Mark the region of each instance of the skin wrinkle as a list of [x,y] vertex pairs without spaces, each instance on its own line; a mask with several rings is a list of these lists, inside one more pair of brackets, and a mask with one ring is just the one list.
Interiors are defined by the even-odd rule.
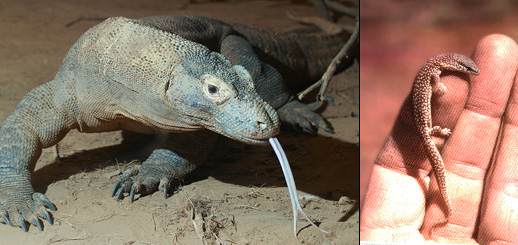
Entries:
[[[466,104],[466,109],[474,112],[481,115],[489,117],[494,118],[500,119],[503,115],[505,111],[505,107],[494,102],[489,99],[482,96],[475,96],[471,96],[477,99],[472,102],[471,101]],[[502,108],[501,110],[497,111],[489,108]]]
[[485,168],[478,166],[473,162],[467,161],[463,161],[452,158],[448,158],[448,172],[453,175],[472,180],[479,180],[484,179],[487,172],[487,168]]
[[418,180],[423,179],[429,177],[430,171],[432,169],[424,169],[413,166],[408,166],[411,167],[413,167],[413,169],[411,168],[410,169],[407,167],[400,167],[388,166],[381,164],[377,165],[387,170],[390,170],[405,174],[406,176],[409,172],[411,173],[415,173],[416,171],[414,170],[417,170],[418,175],[407,175],[414,178]]

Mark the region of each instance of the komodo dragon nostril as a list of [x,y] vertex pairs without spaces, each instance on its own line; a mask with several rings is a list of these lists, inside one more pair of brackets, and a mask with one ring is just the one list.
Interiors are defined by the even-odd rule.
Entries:
[[261,130],[263,130],[267,128],[267,124],[263,122],[259,121],[257,121],[258,124]]

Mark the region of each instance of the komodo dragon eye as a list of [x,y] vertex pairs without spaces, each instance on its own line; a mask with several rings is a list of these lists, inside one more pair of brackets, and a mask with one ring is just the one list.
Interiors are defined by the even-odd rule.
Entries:
[[209,85],[208,88],[209,93],[211,93],[213,95],[218,93],[219,89],[217,86],[213,85]]
[[203,93],[207,98],[213,101],[218,105],[223,103],[229,99],[232,93],[231,86],[226,83],[219,78],[212,75],[206,74],[208,75],[204,75],[202,79]]

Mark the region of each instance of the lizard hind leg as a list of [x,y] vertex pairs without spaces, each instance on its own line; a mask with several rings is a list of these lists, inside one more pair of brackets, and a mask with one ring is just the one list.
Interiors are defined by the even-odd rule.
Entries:
[[442,128],[439,126],[435,126],[431,128],[430,133],[431,136],[448,137],[451,135],[451,130],[447,128]]

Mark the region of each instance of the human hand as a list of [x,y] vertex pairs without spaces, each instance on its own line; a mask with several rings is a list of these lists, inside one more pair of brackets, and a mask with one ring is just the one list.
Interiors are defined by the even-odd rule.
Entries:
[[441,80],[447,87],[447,93],[441,96],[432,96],[432,117],[433,125],[453,129],[452,135],[448,139],[434,138],[435,143],[441,151],[446,170],[446,183],[452,204],[453,212],[447,224],[441,225],[440,221],[445,219],[446,208],[440,196],[437,184],[434,178],[428,178],[431,167],[425,155],[422,141],[414,126],[409,99],[405,101],[393,129],[375,163],[361,214],[360,231],[361,241],[406,242],[423,242],[427,240],[454,243],[478,243],[487,244],[493,242],[518,243],[518,167],[513,166],[518,160],[518,105],[518,82],[516,78],[518,67],[518,45],[511,39],[502,35],[491,35],[482,39],[475,49],[472,57],[480,70],[480,75],[471,77],[456,73],[443,72]]

